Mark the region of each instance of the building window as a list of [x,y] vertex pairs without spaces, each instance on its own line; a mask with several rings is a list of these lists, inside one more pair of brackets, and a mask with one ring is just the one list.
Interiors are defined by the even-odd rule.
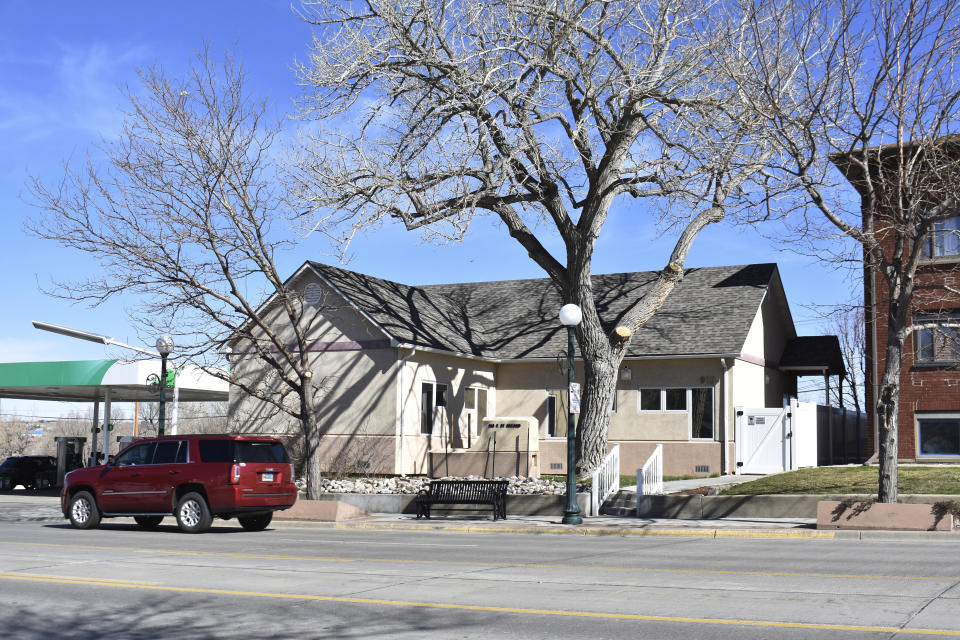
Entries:
[[691,438],[698,439],[714,439],[713,424],[713,388],[694,388],[690,390],[691,392]]
[[917,416],[918,428],[919,456],[948,456],[960,456],[960,416],[955,415],[951,416],[928,415],[928,416]]
[[960,325],[960,313],[952,312],[947,314],[931,315],[918,315],[913,318],[914,325],[936,325],[914,331],[914,359],[916,363],[934,364],[939,363],[953,363],[960,362],[960,327],[941,326],[949,324],[955,324]]
[[465,390],[464,411],[467,423],[467,448],[471,447],[473,439],[479,432],[479,428],[483,420],[487,415],[487,389],[470,387]]
[[682,388],[669,388],[664,390],[666,411],[687,411],[687,390]]
[[447,407],[447,402],[446,396],[447,390],[447,385],[445,384],[430,382],[423,382],[421,388],[421,434],[428,435],[432,435],[436,412],[436,408]]
[[662,390],[658,388],[640,388],[639,392],[640,412],[657,412],[661,411],[662,405],[661,398]]
[[921,257],[928,259],[944,258],[960,256],[960,216],[934,222],[921,250]]
[[685,413],[689,414],[690,434],[690,439],[714,439],[714,402],[713,395],[714,391],[712,387],[699,387],[695,388],[639,388],[639,409],[641,413]]
[[567,396],[567,390],[547,389],[547,395],[545,404],[546,432],[547,437],[552,437],[565,438],[567,435],[567,421],[568,421],[566,400]]

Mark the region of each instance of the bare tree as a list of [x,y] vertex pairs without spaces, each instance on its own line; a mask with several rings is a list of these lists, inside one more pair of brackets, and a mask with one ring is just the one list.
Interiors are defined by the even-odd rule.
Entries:
[[[877,329],[885,364],[878,377],[874,399],[879,427],[879,501],[897,501],[898,418],[901,374],[905,343],[912,331],[937,326],[913,321],[916,310],[941,310],[945,304],[956,305],[960,297],[943,287],[943,277],[925,279],[920,265],[935,263],[936,244],[949,240],[951,232],[944,222],[957,215],[960,156],[957,135],[960,98],[960,4],[954,0],[933,3],[916,0],[847,1],[810,4],[807,15],[838,19],[841,27],[838,35],[826,37],[801,22],[792,23],[799,28],[782,36],[793,41],[804,64],[796,93],[771,92],[759,106],[782,151],[784,177],[799,182],[809,209],[799,228],[810,241],[829,240],[835,249],[837,236],[853,241],[853,251],[835,253],[841,261],[863,261],[869,309],[888,308],[885,317],[866,317],[867,330]],[[854,201],[836,188],[847,181],[855,187],[860,197]],[[777,76],[760,66],[757,81],[776,81]],[[837,180],[836,168],[845,178]]]
[[[119,139],[101,143],[102,163],[90,158],[80,169],[66,165],[63,181],[51,186],[34,179],[31,193],[44,212],[28,225],[35,234],[91,256],[101,267],[102,275],[84,280],[55,283],[52,294],[97,306],[124,293],[136,296],[131,319],[142,333],[175,335],[178,361],[194,362],[296,420],[307,443],[307,485],[309,497],[316,498],[319,491],[318,431],[314,408],[323,381],[311,378],[308,331],[313,312],[300,293],[287,288],[277,268],[276,257],[292,245],[284,220],[286,195],[277,181],[273,152],[281,124],[269,121],[267,103],[254,100],[245,88],[243,71],[231,55],[218,65],[206,50],[198,55],[189,74],[182,78],[171,77],[158,67],[141,70],[139,91],[125,91],[129,107]],[[266,386],[258,376],[233,376],[214,366],[224,364],[223,347],[229,340],[233,346],[234,370],[246,363],[246,370],[260,368],[273,372],[272,384]],[[269,306],[261,310],[257,305],[269,296]]]
[[24,455],[31,444],[31,437],[27,432],[30,426],[20,418],[13,418],[11,419],[4,419],[0,424],[0,461],[12,456]]
[[[757,36],[787,83],[798,60],[777,55],[777,40],[766,41],[776,14],[747,2],[675,0],[370,0],[358,3],[323,0],[303,3],[302,16],[316,27],[310,60],[299,67],[300,78],[310,89],[300,115],[320,120],[321,130],[305,148],[294,176],[303,203],[327,215],[308,217],[308,227],[328,234],[343,252],[356,234],[393,219],[433,240],[460,240],[475,216],[493,215],[551,279],[565,302],[579,304],[584,315],[576,334],[586,369],[578,433],[580,471],[593,468],[602,460],[616,372],[635,331],[649,320],[683,278],[685,262],[697,233],[733,214],[772,153],[738,79],[754,72],[756,51],[742,45]],[[616,319],[599,319],[591,283],[593,251],[612,207],[625,198],[643,198],[663,227],[675,233],[676,243],[652,289]],[[558,236],[562,246],[550,249]]]

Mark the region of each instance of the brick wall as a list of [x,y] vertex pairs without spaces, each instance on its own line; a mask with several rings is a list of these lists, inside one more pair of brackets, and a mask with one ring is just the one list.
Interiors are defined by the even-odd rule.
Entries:
[[[915,413],[919,411],[960,412],[960,370],[956,367],[915,365],[913,354],[914,339],[911,334],[905,343],[901,374],[900,407],[898,417],[898,455],[899,459],[914,460],[917,456]],[[946,284],[960,290],[960,263],[921,266],[917,274],[914,298],[914,313],[925,311],[934,312],[949,310],[960,310],[960,296],[946,290],[942,285]],[[886,319],[889,298],[884,279],[877,274],[874,281],[877,303],[876,327],[877,373],[881,377],[885,364],[885,348],[888,333]],[[873,433],[875,401],[874,395],[872,334],[869,313],[866,313],[866,405],[868,413],[868,434],[867,451],[875,451]],[[865,274],[865,303],[870,309],[870,275]],[[884,249],[891,251],[892,237]]]

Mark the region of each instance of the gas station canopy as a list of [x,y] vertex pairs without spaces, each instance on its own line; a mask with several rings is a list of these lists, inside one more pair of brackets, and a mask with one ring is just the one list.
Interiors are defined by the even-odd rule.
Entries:
[[[112,402],[154,402],[158,400],[158,386],[148,382],[149,375],[159,376],[161,365],[159,358],[131,362],[116,360],[90,360],[0,363],[0,398],[77,402],[93,402],[104,399],[108,388]],[[229,386],[227,382],[193,365],[187,365],[178,371],[175,379],[180,402],[215,401],[228,401]]]

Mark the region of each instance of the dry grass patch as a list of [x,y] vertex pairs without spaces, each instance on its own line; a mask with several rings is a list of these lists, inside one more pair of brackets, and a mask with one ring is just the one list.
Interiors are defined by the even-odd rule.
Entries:
[[[853,466],[808,468],[769,476],[727,488],[720,495],[820,494],[877,494],[878,474],[877,466]],[[933,494],[960,495],[960,466],[900,466],[898,474],[899,492],[903,494]]]

